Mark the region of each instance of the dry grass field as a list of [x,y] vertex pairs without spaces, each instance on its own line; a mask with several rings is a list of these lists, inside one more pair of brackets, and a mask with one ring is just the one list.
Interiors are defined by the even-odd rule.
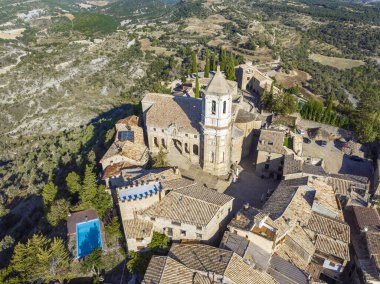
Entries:
[[170,51],[168,50],[164,47],[155,46],[151,46],[151,43],[149,39],[145,38],[140,40],[141,46],[141,50],[144,51],[152,51],[156,53],[158,55],[164,55],[168,56],[176,54],[175,53],[174,51]]
[[297,70],[293,70],[289,73],[291,74],[281,73],[277,73],[275,77],[278,83],[279,83],[285,88],[290,88],[296,85],[301,85],[301,83],[306,81],[310,79],[311,78],[309,74],[303,71]]
[[21,29],[6,30],[0,31],[0,39],[13,40],[14,40],[22,35],[25,30],[25,28],[19,28]]
[[347,59],[345,58],[331,57],[318,54],[311,54],[309,57],[310,59],[323,65],[331,66],[340,70],[349,69],[361,66],[365,64],[365,62],[358,60]]
[[230,21],[226,19],[221,15],[216,14],[208,17],[207,19],[203,20],[196,18],[189,18],[185,21],[187,26],[184,30],[185,32],[192,33],[196,33],[200,35],[206,35],[204,36],[214,35],[219,31],[223,30],[222,24]]

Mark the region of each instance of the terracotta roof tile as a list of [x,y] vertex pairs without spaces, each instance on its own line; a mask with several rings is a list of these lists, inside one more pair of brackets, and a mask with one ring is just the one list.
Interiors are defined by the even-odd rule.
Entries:
[[216,191],[197,185],[195,185],[172,191],[159,202],[142,211],[141,214],[156,217],[163,218],[182,223],[190,224],[198,226],[206,226],[212,219],[222,206],[233,199],[232,197],[219,193]]
[[143,238],[149,237],[152,233],[153,224],[149,221],[142,220],[136,219],[133,219],[129,220],[124,220],[123,222],[123,226],[125,234],[126,239],[130,239]]

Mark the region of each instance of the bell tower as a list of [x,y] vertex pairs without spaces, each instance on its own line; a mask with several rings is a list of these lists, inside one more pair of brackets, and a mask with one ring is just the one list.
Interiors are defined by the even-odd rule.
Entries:
[[204,92],[202,100],[202,127],[203,157],[201,157],[203,170],[214,175],[224,175],[228,173],[230,168],[231,146],[232,118],[232,93],[227,81],[224,76],[220,71],[219,66],[217,71]]

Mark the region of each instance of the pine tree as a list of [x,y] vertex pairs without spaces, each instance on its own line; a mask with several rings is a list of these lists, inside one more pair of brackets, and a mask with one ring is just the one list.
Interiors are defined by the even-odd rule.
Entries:
[[93,167],[90,165],[86,165],[82,191],[81,190],[80,197],[82,202],[85,207],[91,207],[93,199],[95,198],[97,191],[97,180],[94,172],[93,171]]
[[216,57],[216,53],[214,50],[212,57],[212,65],[211,69],[212,71],[216,71],[217,69],[217,62]]
[[44,186],[42,192],[43,203],[46,208],[53,202],[56,196],[58,191],[58,187],[54,184],[52,180],[51,180],[46,184]]
[[69,209],[70,205],[68,201],[64,199],[60,199],[55,201],[51,204],[49,211],[46,216],[48,221],[52,226],[56,226],[62,221],[66,220],[69,212]]
[[197,66],[197,60],[195,51],[193,51],[192,54],[192,73],[198,73]]
[[210,68],[210,55],[208,50],[206,48],[206,55],[205,62],[206,60],[205,65],[204,76],[205,78],[209,78]]
[[62,239],[56,238],[52,240],[46,238],[45,236],[36,234],[24,244],[18,243],[15,248],[11,261],[11,267],[24,279],[29,282],[33,282],[39,279],[45,280],[47,282],[55,279],[62,280],[68,271],[69,265],[69,256]]
[[81,185],[80,176],[75,172],[71,172],[67,175],[66,179],[66,183],[67,189],[71,194],[76,194],[80,192],[81,190]]
[[229,59],[227,63],[226,70],[226,76],[227,80],[231,80],[234,81],[236,80],[235,69],[235,59],[233,54],[231,52]]
[[200,98],[200,93],[199,78],[197,73],[196,78],[195,93],[195,98]]
[[226,63],[227,59],[226,51],[222,48],[220,50],[220,69],[221,71],[225,71],[226,67]]

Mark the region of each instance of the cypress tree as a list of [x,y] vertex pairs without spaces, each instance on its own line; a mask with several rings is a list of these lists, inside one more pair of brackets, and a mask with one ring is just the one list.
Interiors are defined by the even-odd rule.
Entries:
[[221,71],[225,71],[226,67],[226,63],[227,57],[226,52],[225,50],[221,48],[220,51],[220,69]]
[[198,74],[197,73],[196,79],[195,94],[195,98],[200,98],[200,91]]
[[209,52],[206,48],[206,56],[205,61],[206,61],[205,65],[204,76],[205,78],[209,78],[210,68],[210,59]]
[[214,50],[212,57],[212,65],[211,69],[212,71],[216,71],[217,69],[217,62],[216,57],[216,53]]
[[235,69],[235,59],[233,54],[231,52],[229,59],[227,63],[226,70],[226,78],[229,80],[236,80]]
[[328,99],[327,106],[326,110],[325,111],[323,117],[323,123],[329,124],[331,120],[332,102],[333,104],[332,96],[330,95]]
[[197,61],[196,54],[193,50],[192,55],[192,73],[196,73],[198,72],[197,67]]

